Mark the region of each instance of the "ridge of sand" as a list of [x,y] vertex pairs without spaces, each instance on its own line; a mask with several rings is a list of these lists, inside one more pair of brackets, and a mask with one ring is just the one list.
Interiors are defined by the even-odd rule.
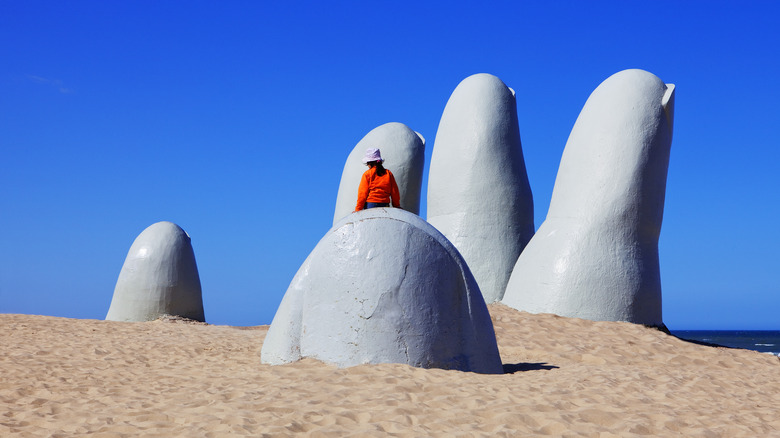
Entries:
[[224,437],[229,436],[521,436],[536,435],[608,437],[617,436],[780,436],[780,358],[751,351],[696,345],[652,329],[628,323],[598,322],[519,312],[497,303],[490,308],[506,375],[485,375],[435,369],[420,369],[398,364],[366,365],[343,369],[309,359],[283,366],[260,365],[260,349],[268,327],[241,328],[172,321],[129,323],[24,315],[0,314],[3,334],[0,358],[0,436],[93,436],[97,437],[174,436]]

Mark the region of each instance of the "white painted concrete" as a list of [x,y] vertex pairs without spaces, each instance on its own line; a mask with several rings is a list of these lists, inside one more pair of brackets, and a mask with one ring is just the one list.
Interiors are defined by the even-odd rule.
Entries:
[[435,139],[429,174],[427,198],[427,220],[446,236],[457,248],[467,262],[478,283],[486,302],[490,303],[501,299],[515,262],[534,232],[532,195],[526,172],[519,132],[514,92],[497,77],[487,74],[477,74],[464,79],[453,92],[444,110]]
[[309,357],[345,367],[368,363],[404,363],[415,367],[452,369],[482,373],[502,373],[502,366],[490,317],[477,285],[466,264],[449,241],[421,218],[404,210],[391,208],[373,208],[354,213],[338,222],[316,246],[293,279],[277,311],[263,344],[261,358],[263,363],[277,365]]
[[361,162],[367,148],[379,148],[384,161],[384,167],[390,170],[394,176],[398,185],[401,199],[401,208],[419,215],[422,179],[425,156],[425,139],[402,123],[391,122],[375,128],[363,137],[348,156],[343,170],[337,197],[333,223],[350,214],[354,211],[357,200],[357,194],[361,176],[368,168]]
[[624,321],[663,327],[658,242],[662,220],[669,156],[672,138],[674,86],[665,84],[653,74],[640,70],[626,70],[609,77],[591,94],[574,126],[563,153],[547,217],[518,260],[502,302],[519,310],[595,320]]
[[106,320],[121,321],[148,321],[156,319],[165,314],[179,316],[199,321],[205,321],[200,280],[190,237],[176,224],[169,222],[158,222],[145,229],[133,242],[120,272]]

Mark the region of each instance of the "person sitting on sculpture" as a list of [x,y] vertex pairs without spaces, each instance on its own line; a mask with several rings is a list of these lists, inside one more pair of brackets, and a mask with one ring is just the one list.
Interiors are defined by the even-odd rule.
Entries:
[[383,167],[383,160],[379,149],[375,148],[368,148],[362,161],[370,168],[362,174],[358,192],[358,197],[355,212],[368,208],[385,207],[389,207],[391,202],[393,207],[400,208],[400,196],[398,186],[392,173]]

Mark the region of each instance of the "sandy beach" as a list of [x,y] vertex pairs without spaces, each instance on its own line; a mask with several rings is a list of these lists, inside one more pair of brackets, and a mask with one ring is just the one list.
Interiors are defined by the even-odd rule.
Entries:
[[651,436],[757,437],[780,436],[780,358],[745,350],[709,347],[686,342],[653,329],[627,323],[597,322],[519,312],[499,304],[489,305],[506,374],[488,375],[433,369],[420,369],[398,364],[366,365],[342,369],[310,359],[283,366],[261,365],[260,351],[268,326],[245,328],[211,325],[172,320],[141,323],[125,323],[12,314],[0,315],[3,331],[0,384],[0,436],[91,436],[97,437],[174,436],[199,437],[256,436],[523,436],[534,435],[602,437]]

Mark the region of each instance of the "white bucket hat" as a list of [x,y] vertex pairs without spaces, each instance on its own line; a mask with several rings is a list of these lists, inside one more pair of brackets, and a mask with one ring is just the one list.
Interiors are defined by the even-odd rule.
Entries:
[[365,155],[362,161],[364,164],[375,161],[383,162],[384,161],[381,157],[380,150],[377,148],[368,148],[365,153]]

